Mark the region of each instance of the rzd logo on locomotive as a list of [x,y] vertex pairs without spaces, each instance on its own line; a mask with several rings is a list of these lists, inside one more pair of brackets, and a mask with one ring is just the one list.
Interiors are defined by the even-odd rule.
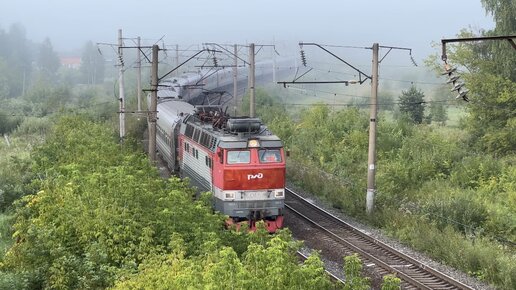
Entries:
[[262,179],[263,177],[263,173],[259,173],[255,175],[251,174],[248,174],[247,176],[248,180],[257,179]]

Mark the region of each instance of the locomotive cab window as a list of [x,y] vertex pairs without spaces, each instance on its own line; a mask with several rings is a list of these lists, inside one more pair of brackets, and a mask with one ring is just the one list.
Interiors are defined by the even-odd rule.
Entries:
[[230,164],[245,164],[250,163],[250,159],[251,155],[249,150],[233,150],[227,152],[227,163]]
[[279,149],[260,149],[259,152],[260,163],[275,163],[280,162],[282,161],[281,154]]

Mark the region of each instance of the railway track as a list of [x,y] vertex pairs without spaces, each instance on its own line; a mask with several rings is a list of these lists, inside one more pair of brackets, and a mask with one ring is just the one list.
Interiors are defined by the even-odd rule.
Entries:
[[285,204],[286,208],[296,215],[310,223],[316,231],[319,239],[332,240],[336,249],[338,247],[344,248],[346,252],[354,252],[359,254],[363,262],[370,267],[374,267],[377,272],[381,275],[394,274],[402,280],[402,289],[474,289],[436,270],[431,268],[411,257],[404,254],[364,233],[358,229],[336,217],[323,209],[315,205],[289,189],[286,189]]

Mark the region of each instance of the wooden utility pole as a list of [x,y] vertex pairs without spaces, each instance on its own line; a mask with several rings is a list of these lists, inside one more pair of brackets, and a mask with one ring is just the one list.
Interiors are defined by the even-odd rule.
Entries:
[[118,29],[118,46],[119,68],[119,108],[120,114],[119,112],[120,141],[123,141],[125,134],[125,103],[124,80],[124,71],[123,52],[122,48],[123,44],[122,33],[122,29]]
[[141,109],[141,94],[142,90],[141,83],[141,38],[139,37],[137,37],[137,47],[138,45],[137,52],[137,67],[138,71],[137,76],[137,102],[138,110],[140,113]]
[[159,49],[158,45],[152,45],[152,56],[151,79],[151,98],[150,103],[149,122],[149,146],[148,144],[150,161],[154,164],[157,160],[156,155],[156,132],[157,110],[157,100],[158,78],[158,53]]
[[374,208],[375,188],[376,156],[376,137],[377,115],[377,101],[378,79],[378,67],[379,63],[378,59],[379,51],[379,44],[374,42],[373,47],[372,74],[371,83],[370,127],[369,132],[368,168],[367,184],[366,203],[366,213],[371,214]]
[[233,78],[234,82],[233,87],[233,96],[234,112],[235,117],[238,105],[238,98],[237,91],[238,87],[237,83],[238,77],[238,57],[237,44],[235,44],[234,47],[234,59]]
[[250,117],[255,117],[255,44],[251,43],[249,47],[249,64],[250,62],[249,76],[248,81],[249,79],[249,83],[250,105]]

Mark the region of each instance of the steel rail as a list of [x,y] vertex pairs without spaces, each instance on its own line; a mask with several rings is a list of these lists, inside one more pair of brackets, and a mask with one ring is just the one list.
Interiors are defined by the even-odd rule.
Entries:
[[[442,282],[446,283],[454,287],[453,289],[474,289],[436,270],[407,255],[402,253],[386,244],[370,236],[318,206],[308,201],[290,189],[286,188],[286,193],[290,196],[301,202],[306,206],[313,209],[317,214],[340,227],[339,229],[348,231],[354,235],[368,243],[377,247],[376,250],[380,249],[408,263],[407,266],[414,266],[416,271],[430,273],[432,277],[424,277],[420,273],[416,273],[418,277],[411,277],[411,275],[399,269],[399,264],[395,265],[391,265],[375,256],[360,246],[360,241],[353,243],[329,229],[295,209],[293,205],[288,202],[288,197],[285,201],[285,206],[292,211],[318,228],[325,233],[364,257],[372,261],[385,270],[395,273],[404,281],[420,289],[443,289]],[[432,285],[426,285],[429,284],[439,285],[439,288],[432,288]],[[433,277],[437,278],[442,281],[434,281]],[[426,282],[422,282],[418,280],[425,280]]]

